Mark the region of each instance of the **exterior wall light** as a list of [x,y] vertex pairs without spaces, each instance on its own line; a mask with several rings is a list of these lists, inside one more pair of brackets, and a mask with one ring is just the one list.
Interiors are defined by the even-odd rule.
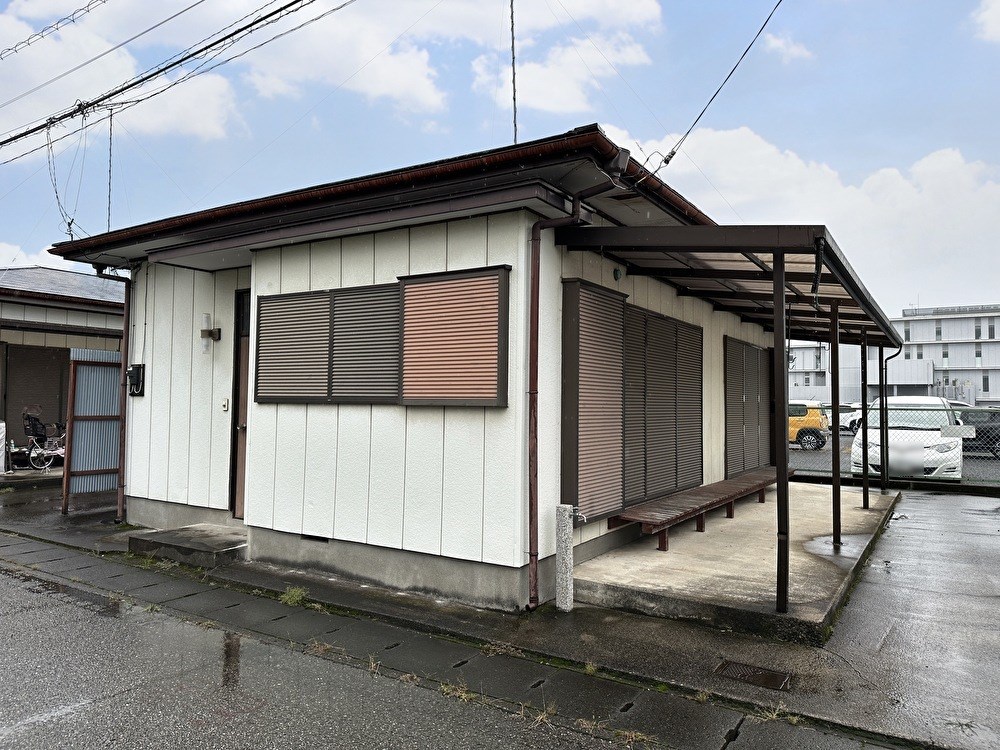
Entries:
[[200,333],[202,344],[202,351],[207,353],[210,341],[219,341],[221,338],[221,328],[212,328],[212,317],[210,313],[203,313],[202,318],[202,327]]

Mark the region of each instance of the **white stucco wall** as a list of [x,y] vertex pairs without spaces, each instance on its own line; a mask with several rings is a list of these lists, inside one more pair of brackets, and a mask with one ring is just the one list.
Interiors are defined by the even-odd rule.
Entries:
[[526,453],[524,412],[527,290],[523,282],[529,220],[524,211],[355,236],[255,253],[252,280],[254,315],[257,296],[394,282],[398,276],[510,264],[509,407],[443,407],[351,404],[329,405],[251,404],[249,413],[246,522],[252,526],[509,566],[523,565],[522,545],[526,503],[524,484]]
[[[136,273],[132,296],[130,362],[146,364],[145,396],[128,398],[127,491],[128,495],[188,505],[224,510],[229,508],[230,434],[232,413],[223,409],[223,401],[232,398],[234,307],[236,289],[250,287],[250,268],[223,271],[214,274],[155,264],[146,264]],[[208,352],[202,352],[200,333],[203,312],[213,315],[213,326],[222,328],[222,340],[210,345]]]

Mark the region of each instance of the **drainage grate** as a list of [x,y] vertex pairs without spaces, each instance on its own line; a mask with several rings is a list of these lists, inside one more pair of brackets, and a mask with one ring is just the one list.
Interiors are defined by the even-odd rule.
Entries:
[[715,673],[730,678],[770,689],[788,691],[790,687],[791,673],[780,672],[742,663],[725,660],[716,668]]

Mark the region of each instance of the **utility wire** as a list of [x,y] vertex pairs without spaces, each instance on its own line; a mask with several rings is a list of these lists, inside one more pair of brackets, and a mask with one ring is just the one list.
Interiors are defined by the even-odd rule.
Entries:
[[650,174],[654,174],[663,167],[667,166],[693,130],[747,55],[754,44],[761,35],[783,0],[778,0],[761,26],[740,57],[690,126],[677,142],[668,154],[663,158],[661,164]]
[[66,25],[73,23],[99,5],[105,4],[109,0],[92,0],[83,7],[30,35],[25,39],[10,47],[0,50],[0,60],[12,55],[53,33]]
[[194,3],[152,26],[140,32],[120,43],[58,75],[7,101],[0,103],[0,109],[21,100],[42,89],[101,59],[185,13],[201,4],[207,0],[198,0]]
[[511,39],[511,62],[512,84],[513,122],[513,142],[516,146],[518,142],[517,111],[516,69],[515,25],[514,8],[514,0],[510,0],[510,17]]
[[187,61],[201,56],[218,46],[266,24],[271,19],[292,9],[299,10],[295,6],[304,7],[316,0],[291,0],[278,8],[263,15],[229,33],[167,63],[159,66],[87,102],[79,102],[73,107],[50,117],[45,121],[0,140],[0,148],[6,146],[47,129],[56,124],[76,117],[112,99],[178,67]]

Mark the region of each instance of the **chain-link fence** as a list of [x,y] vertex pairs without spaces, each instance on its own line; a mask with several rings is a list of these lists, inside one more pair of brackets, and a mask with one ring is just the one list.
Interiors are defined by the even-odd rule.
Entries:
[[832,425],[832,411],[820,405],[789,405],[789,464],[798,474],[821,476],[833,475],[833,429],[838,429],[840,437],[840,468],[843,476],[862,477],[866,452],[869,476],[877,480],[885,462],[890,480],[939,482],[968,485],[1000,485],[1000,409],[956,405],[935,397],[890,397],[885,405],[887,431],[881,431],[882,413],[877,400],[869,406],[867,437],[863,428],[860,405],[842,404],[839,425]]

